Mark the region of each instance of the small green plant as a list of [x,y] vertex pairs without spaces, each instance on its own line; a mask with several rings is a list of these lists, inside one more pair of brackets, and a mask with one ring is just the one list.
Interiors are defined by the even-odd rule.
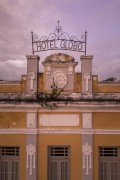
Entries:
[[56,101],[57,99],[63,91],[63,89],[57,87],[57,86],[54,81],[53,84],[51,87],[51,93],[49,93],[45,92],[44,95],[43,102],[41,104],[42,107],[47,108],[52,110],[53,109],[57,108],[57,102]]

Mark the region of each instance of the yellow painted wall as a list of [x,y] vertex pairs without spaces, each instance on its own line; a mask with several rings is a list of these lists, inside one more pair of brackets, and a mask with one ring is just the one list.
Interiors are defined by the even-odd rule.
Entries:
[[82,77],[81,73],[75,73],[75,92],[81,92],[82,90]]
[[[10,81],[6,82],[6,84],[0,84],[0,93],[17,93],[26,92],[27,84],[27,75],[22,75],[21,77],[22,81],[21,79],[20,84],[12,84],[8,82]],[[24,81],[23,77],[26,78]]]
[[44,84],[43,77],[43,73],[39,73],[38,76],[38,92],[43,92],[43,82]]
[[[72,135],[65,134],[67,135],[49,134],[40,134],[38,137],[38,172],[38,180],[47,180],[48,170],[48,146],[57,145],[67,146],[71,146],[70,164],[71,168],[70,173],[71,171],[71,180],[81,180],[82,178],[82,173],[81,175],[82,167],[82,159],[81,142],[81,135]],[[59,142],[58,140],[59,138]]]
[[26,126],[26,113],[22,112],[0,112],[0,128],[25,128]]
[[93,75],[92,78],[92,89],[93,93],[97,93],[98,91],[98,76],[97,75]]
[[22,92],[26,92],[27,88],[27,75],[22,75],[21,88],[21,90]]
[[94,135],[93,141],[94,143],[93,149],[94,147],[93,152],[93,159],[94,163],[93,161],[94,167],[93,172],[94,180],[98,180],[98,167],[99,169],[98,165],[99,161],[98,157],[99,157],[98,151],[98,147],[101,146],[120,146],[120,135]]
[[21,84],[9,85],[5,84],[7,85],[3,84],[5,85],[0,85],[0,93],[16,93],[14,92],[18,93],[21,92]]
[[4,135],[0,135],[0,146],[19,146],[20,148],[20,180],[25,180],[26,178],[26,140],[25,135],[20,135],[14,134],[16,135],[9,135],[11,134],[7,135],[8,134]]
[[120,112],[94,112],[93,115],[93,128],[98,129],[120,129]]
[[98,92],[101,93],[119,93],[120,91],[120,83],[119,85],[112,83],[114,84],[109,85],[111,84],[100,84],[102,85],[98,84]]
[[[97,75],[93,75],[92,78],[92,87],[93,93],[120,93],[120,86],[119,84],[111,83],[112,84],[106,83],[102,83],[102,84],[98,82],[98,77]],[[20,83],[21,84],[9,84],[9,82],[5,84],[0,84],[0,93],[19,93],[24,92],[22,93],[26,92],[27,88],[27,75],[22,75],[21,78],[22,79]],[[46,68],[44,73],[38,73],[38,92],[44,92],[45,90],[45,86],[46,72]],[[78,92],[81,93],[82,89],[82,77],[81,73],[75,73],[74,92]],[[26,80],[23,79],[23,77],[26,77]],[[65,65],[64,69],[66,67]]]

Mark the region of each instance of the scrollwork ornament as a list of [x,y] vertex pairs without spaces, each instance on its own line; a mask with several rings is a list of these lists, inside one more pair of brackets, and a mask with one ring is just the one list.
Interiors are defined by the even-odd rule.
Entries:
[[[33,55],[36,52],[38,52],[50,50],[64,50],[62,49],[73,51],[84,52],[86,56],[86,47],[87,41],[86,43],[87,37],[87,32],[85,32],[85,34],[81,36],[81,40],[79,40],[74,36],[69,36],[69,34],[63,31],[60,25],[58,20],[58,24],[55,29],[53,33],[51,33],[47,36],[43,36],[43,37],[39,39],[37,34],[34,34],[32,31],[32,49]],[[64,46],[63,43],[62,45],[63,41],[65,41]]]

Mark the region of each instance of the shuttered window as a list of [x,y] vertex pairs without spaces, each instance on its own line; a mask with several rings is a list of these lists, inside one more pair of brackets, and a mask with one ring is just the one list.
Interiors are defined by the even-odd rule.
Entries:
[[48,148],[48,161],[49,165],[48,180],[69,180],[70,178],[70,174],[69,176],[70,170],[70,159],[69,161],[70,155],[70,147],[56,146],[58,147],[53,146]]
[[99,147],[99,180],[120,180],[120,147]]
[[10,147],[6,146],[8,147],[4,146],[6,147],[0,147],[0,180],[19,180],[19,147]]

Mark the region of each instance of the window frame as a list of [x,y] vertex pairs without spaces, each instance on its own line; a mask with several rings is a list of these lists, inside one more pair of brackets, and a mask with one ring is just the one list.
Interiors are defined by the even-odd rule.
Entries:
[[[8,180],[12,180],[12,174],[18,174],[15,176],[19,178],[15,179],[17,178],[14,179],[19,180],[20,168],[20,147],[18,146],[0,146],[0,172],[0,176],[2,176],[2,170],[1,166],[2,166],[1,164],[4,164],[6,161],[8,164],[8,173],[7,171],[8,175]],[[13,163],[16,163],[17,166],[15,168],[16,170],[12,169],[15,167],[12,166],[14,166]],[[7,172],[3,171],[3,173],[3,174]],[[6,168],[5,166],[3,169],[4,171],[4,168]]]
[[[99,180],[101,180],[101,163],[105,163],[106,161],[106,167],[107,173],[106,171],[107,177],[105,180],[111,180],[111,176],[112,174],[111,170],[112,162],[115,163],[117,163],[117,167],[118,173],[117,172],[118,178],[118,180],[120,179],[120,147],[118,146],[99,146],[98,149],[98,157],[99,155],[98,162],[98,170]],[[103,156],[101,152],[103,151]],[[112,152],[112,148],[113,150],[113,155]],[[102,150],[100,149],[101,147],[102,149]]]
[[[71,151],[71,147],[69,146],[64,145],[66,146],[55,145],[57,146],[53,145],[54,146],[50,145],[52,146],[48,146],[48,178],[46,179],[51,180],[50,175],[50,163],[52,162],[56,162],[57,164],[57,169],[59,172],[62,170],[58,168],[62,168],[62,162],[65,163],[67,162],[68,163],[67,167],[68,165],[68,180],[70,179],[70,171],[71,173],[70,168],[70,161]],[[68,156],[50,156],[50,148],[68,148]],[[61,177],[59,177],[58,178],[59,174],[58,176],[57,174],[58,180],[61,180]],[[60,173],[60,176],[63,174],[61,173]]]

